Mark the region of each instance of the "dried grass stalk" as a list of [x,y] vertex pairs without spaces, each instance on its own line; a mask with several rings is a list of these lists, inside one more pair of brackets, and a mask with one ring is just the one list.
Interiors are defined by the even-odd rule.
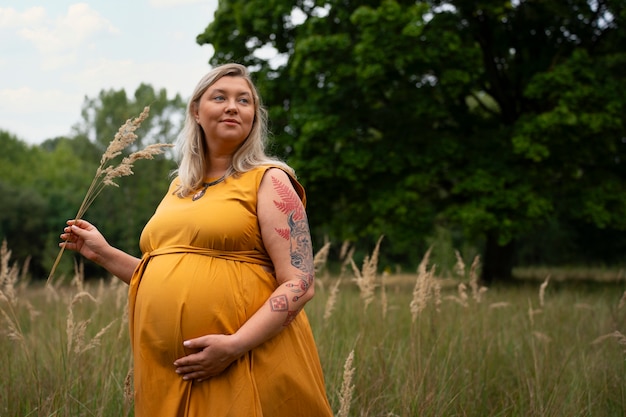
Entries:
[[416,282],[413,291],[413,296],[410,305],[410,309],[412,316],[412,322],[416,320],[417,316],[426,306],[428,298],[430,292],[428,287],[429,283],[428,274],[428,265],[432,249],[432,245],[424,255],[418,267]]
[[466,267],[462,257],[461,256],[458,250],[455,250],[456,263],[455,264],[454,268],[454,272],[458,277],[463,278],[465,277],[465,271]]
[[313,260],[314,268],[316,275],[322,271],[326,265],[331,245],[328,241],[315,255]]
[[[138,136],[134,132],[140,127],[142,122],[148,117],[150,107],[146,106],[138,117],[133,119],[129,119],[120,127],[104,153],[101,157],[100,163],[74,219],[78,220],[82,218],[87,210],[106,186],[112,185],[118,187],[113,179],[134,174],[132,170],[134,162],[140,159],[154,159],[154,156],[163,153],[165,148],[174,146],[170,144],[155,144],[149,145],[142,150],[132,153],[128,156],[123,158],[121,162],[117,165],[111,164],[112,160],[121,155],[122,151],[134,142]],[[47,280],[49,284],[59,263],[66,247],[62,246],[52,267]]]
[[5,300],[13,306],[16,306],[18,301],[15,286],[18,280],[19,274],[19,269],[17,265],[9,266],[9,261],[12,253],[8,248],[7,241],[4,239],[0,249],[0,299]]
[[67,345],[66,347],[68,356],[71,356],[71,352],[79,353],[85,345],[84,343],[86,330],[90,320],[78,321],[75,320],[73,307],[83,298],[87,298],[95,302],[97,301],[87,291],[83,291],[75,294],[68,306],[68,314],[66,324]]
[[597,338],[592,342],[590,343],[593,345],[598,344],[606,340],[611,338],[617,340],[618,343],[622,346],[624,346],[624,351],[626,354],[626,336],[619,331],[617,330],[611,333],[607,334],[606,334]]
[[325,308],[323,317],[325,324],[331,316],[334,310],[339,290],[339,286],[341,282],[341,276],[335,282],[331,288],[331,290],[325,305]]
[[17,312],[18,304],[18,299],[16,287],[20,274],[18,265],[9,266],[9,261],[12,253],[8,248],[6,240],[3,240],[0,250],[0,304],[6,304],[6,310],[3,305],[0,305],[0,312],[7,324],[8,329],[7,338],[23,343],[25,342],[24,333],[21,327]]
[[439,311],[439,307],[441,303],[441,284],[435,277],[435,265],[428,270],[428,265],[432,249],[432,245],[424,255],[417,271],[418,272],[415,285],[413,291],[413,296],[410,305],[410,309],[412,317],[412,322],[416,321],[417,317],[426,307],[430,299],[432,298],[436,311]]
[[463,283],[462,282],[458,284],[457,289],[458,296],[447,296],[446,299],[450,299],[456,302],[460,305],[464,307],[468,307],[468,299],[469,297],[467,293],[467,286]]
[[388,309],[388,300],[386,291],[386,287],[385,283],[386,279],[389,275],[388,271],[384,271],[381,277],[381,297],[382,313],[382,317],[384,321],[386,318],[387,313]]
[[352,382],[353,375],[355,370],[352,364],[354,356],[354,350],[352,350],[348,356],[344,365],[344,369],[341,390],[339,394],[340,400],[340,408],[337,417],[347,417],[349,414],[354,388],[355,388]]
[[535,309],[533,308],[531,300],[529,298],[528,303],[528,314],[531,327],[534,327],[534,316],[537,315],[541,314],[543,310],[539,308]]
[[539,304],[540,308],[544,308],[545,295],[545,291],[548,285],[550,279],[550,275],[548,275],[540,286],[539,293],[538,298],[539,296]]
[[360,290],[360,295],[365,304],[363,309],[367,309],[368,305],[374,300],[374,293],[376,286],[376,281],[378,258],[380,247],[383,237],[382,235],[378,240],[371,256],[365,256],[361,271],[357,268],[352,258],[349,259],[356,277],[353,279],[357,284]]
[[351,250],[350,243],[348,240],[344,240],[340,249],[339,258],[339,259],[344,260],[345,260],[349,253],[350,248]]
[[479,273],[478,273],[480,266],[480,255],[476,255],[471,265],[469,275],[469,284],[472,291],[472,296],[474,300],[479,304],[482,300],[483,294],[487,291],[487,287],[479,285]]
[[342,259],[342,263],[340,269],[339,276],[340,278],[345,276],[348,266],[352,263],[355,250],[354,246],[348,250],[347,249],[347,253],[339,259]]
[[124,399],[126,403],[130,403],[133,401],[134,397],[133,381],[134,373],[134,368],[130,367],[128,371],[126,376],[124,380]]
[[326,242],[323,246],[315,255],[313,259],[314,270],[315,274],[315,284],[322,290],[324,290],[324,282],[328,275],[328,271],[326,267],[331,245],[331,242]]

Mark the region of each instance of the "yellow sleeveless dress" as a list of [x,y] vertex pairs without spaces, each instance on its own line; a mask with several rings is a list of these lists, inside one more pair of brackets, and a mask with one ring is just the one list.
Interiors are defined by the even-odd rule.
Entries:
[[[192,196],[182,199],[173,194],[178,183],[176,178],[171,184],[168,192],[143,230],[140,241],[143,258],[131,280],[129,292],[129,316],[134,362],[135,417],[321,417],[333,415],[328,402],[317,350],[306,314],[302,310],[293,322],[278,335],[236,361],[220,375],[202,382],[186,381],[175,372],[174,361],[195,351],[183,347],[183,341],[208,334],[232,334],[263,305],[277,286],[274,276],[262,267],[272,265],[262,242],[256,214],[257,191],[262,178],[268,167],[261,167],[207,188],[204,196],[192,202]],[[294,178],[293,183],[304,202],[304,191]]]

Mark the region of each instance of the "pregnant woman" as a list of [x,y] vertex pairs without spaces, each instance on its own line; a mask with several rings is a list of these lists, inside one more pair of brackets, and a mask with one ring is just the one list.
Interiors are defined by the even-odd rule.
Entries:
[[265,154],[264,148],[267,135],[267,116],[247,69],[239,64],[226,64],[213,69],[199,81],[188,104],[185,124],[178,138],[180,155],[178,168],[167,192],[140,236],[141,260],[111,246],[95,226],[85,220],[69,221],[61,236],[67,249],[76,251],[129,284],[129,319],[134,362],[135,412],[136,417],[264,416],[269,417],[332,416],[325,390],[324,380],[314,339],[303,307],[314,296],[314,272],[311,239],[305,208],[305,192],[288,165]]

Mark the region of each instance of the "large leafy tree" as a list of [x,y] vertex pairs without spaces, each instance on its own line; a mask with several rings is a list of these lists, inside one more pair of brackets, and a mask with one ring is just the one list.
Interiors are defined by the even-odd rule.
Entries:
[[[342,1],[221,0],[214,19],[197,41],[214,45],[213,64],[236,60],[253,68],[272,116],[275,136],[283,155],[298,169],[311,197],[310,215],[316,236],[327,234],[336,239],[357,238],[375,240],[381,233],[387,236],[387,254],[402,261],[424,249],[422,237],[434,223],[465,231],[466,238],[483,244],[483,277],[487,282],[511,277],[517,241],[557,219],[590,224],[597,228],[626,229],[623,213],[626,208],[624,98],[624,37],[625,1],[558,0],[553,2],[537,1]],[[260,53],[264,47],[276,50],[272,58]]]

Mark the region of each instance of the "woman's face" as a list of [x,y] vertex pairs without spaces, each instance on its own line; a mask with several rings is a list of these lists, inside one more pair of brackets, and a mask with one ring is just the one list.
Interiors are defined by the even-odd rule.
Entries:
[[209,149],[214,149],[216,145],[224,147],[226,144],[226,150],[232,149],[233,153],[248,136],[252,128],[255,114],[255,105],[251,89],[247,82],[244,78],[235,76],[224,76],[208,88],[201,97],[196,108],[195,117],[204,132]]

